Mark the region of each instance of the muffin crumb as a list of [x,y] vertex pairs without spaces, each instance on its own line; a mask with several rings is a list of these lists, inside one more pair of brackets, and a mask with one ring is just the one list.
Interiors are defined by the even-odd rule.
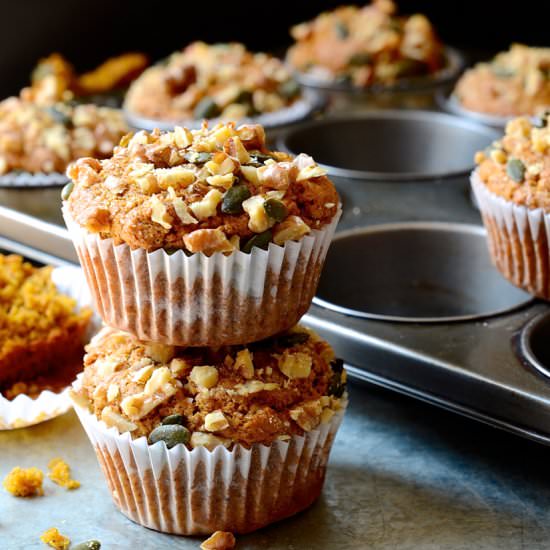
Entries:
[[48,477],[55,483],[70,490],[72,490],[80,487],[80,482],[77,481],[71,478],[70,473],[70,468],[68,464],[60,458],[54,458],[49,462],[48,467],[50,471]]
[[231,550],[235,548],[236,542],[236,538],[232,533],[223,531],[216,531],[206,540],[200,546],[201,550]]
[[49,546],[57,550],[67,550],[70,545],[70,539],[59,532],[57,528],[53,527],[46,531],[41,535],[40,540]]
[[44,493],[42,483],[43,485],[43,472],[37,468],[33,467],[26,469],[15,467],[11,471],[6,477],[3,482],[4,488],[14,496],[19,497],[42,496]]

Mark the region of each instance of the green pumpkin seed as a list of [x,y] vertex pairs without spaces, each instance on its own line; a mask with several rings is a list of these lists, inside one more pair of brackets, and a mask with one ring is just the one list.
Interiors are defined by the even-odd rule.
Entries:
[[212,159],[212,153],[204,152],[191,151],[184,154],[184,158],[189,162],[195,164],[204,164]]
[[70,181],[63,187],[61,193],[61,197],[63,201],[67,201],[69,198],[74,188],[74,182]]
[[251,196],[251,192],[246,185],[234,185],[225,192],[222,202],[221,209],[222,213],[229,214],[240,214],[243,212],[242,203]]
[[252,92],[248,90],[244,89],[242,89],[239,93],[237,97],[235,98],[234,103],[245,104],[251,104],[252,102]]
[[264,202],[264,209],[269,218],[277,222],[283,221],[288,215],[288,210],[283,202],[276,199],[269,199]]
[[349,35],[349,30],[347,26],[347,25],[340,21],[338,21],[335,25],[335,31],[337,35],[341,40],[346,39]]
[[306,343],[309,339],[309,334],[305,333],[297,332],[293,332],[295,333],[290,333],[282,335],[277,338],[277,344],[282,347],[287,348],[292,347],[296,345]]
[[357,53],[351,56],[349,60],[349,64],[352,66],[361,66],[370,64],[372,61],[372,56],[365,52],[361,52],[363,53]]
[[208,96],[204,98],[195,106],[193,115],[195,119],[210,119],[220,115],[221,113],[220,107],[217,104],[213,99]]
[[71,117],[62,111],[53,106],[45,107],[46,112],[54,119],[54,121],[70,129],[74,126]]
[[272,232],[269,230],[255,235],[249,239],[241,249],[242,252],[246,253],[250,253],[253,248],[256,247],[266,250],[268,247],[272,239]]
[[509,177],[517,183],[521,183],[524,179],[526,168],[522,161],[516,158],[510,157],[507,163],[507,173]]
[[71,547],[71,550],[100,550],[101,546],[100,542],[96,540],[91,540],[83,542]]
[[174,414],[167,416],[162,420],[161,424],[164,425],[184,425],[185,421],[185,417],[183,415],[179,414]]
[[161,425],[154,429],[149,435],[148,442],[152,445],[160,441],[164,441],[168,449],[170,449],[179,444],[186,444],[190,439],[190,431],[183,426],[176,424],[171,424],[167,425]]
[[250,156],[250,161],[246,164],[251,165],[257,167],[264,165],[265,161],[274,158],[267,154],[257,151],[253,150],[248,152]]
[[300,87],[298,83],[294,80],[290,79],[280,85],[278,89],[278,93],[283,97],[287,99],[291,99],[299,95],[300,91]]

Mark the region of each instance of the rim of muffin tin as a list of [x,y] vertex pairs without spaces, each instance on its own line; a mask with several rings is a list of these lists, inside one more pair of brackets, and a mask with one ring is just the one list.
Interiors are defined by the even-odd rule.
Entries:
[[514,116],[500,116],[471,110],[463,107],[456,96],[452,91],[448,91],[438,90],[436,93],[436,102],[441,108],[447,112],[457,116],[466,118],[479,123],[498,129],[504,129],[509,121],[518,117]]
[[[400,222],[396,223],[386,223],[337,232],[333,239],[318,289],[317,293],[313,300],[314,304],[324,309],[356,318],[388,322],[422,324],[435,324],[482,320],[511,312],[521,308],[532,302],[535,298],[509,283],[494,269],[495,280],[501,280],[502,285],[509,286],[510,292],[517,294],[518,299],[510,300],[510,304],[504,307],[495,307],[480,311],[464,314],[433,316],[397,315],[378,313],[374,311],[366,311],[341,305],[321,296],[323,282],[323,274],[328,273],[327,267],[330,262],[331,251],[335,250],[338,246],[339,241],[351,238],[383,233],[405,232],[413,230],[419,231],[445,233],[456,233],[476,236],[486,241],[486,232],[483,226],[463,223],[437,222]],[[364,273],[355,273],[359,277],[363,277]],[[487,261],[489,266],[490,260],[487,251]],[[372,268],[378,269],[379,265]],[[330,286],[336,284],[332,282]]]
[[550,311],[546,311],[531,319],[524,327],[521,331],[519,339],[519,354],[524,361],[530,366],[534,368],[540,373],[549,378],[550,378],[550,361],[547,365],[541,360],[538,350],[538,346],[545,345],[548,349],[548,340],[541,342],[539,338],[545,339],[543,333],[541,337],[538,331],[547,327],[547,332],[550,336]]
[[[402,120],[407,122],[431,122],[477,133],[487,138],[487,146],[500,136],[495,129],[451,114],[436,111],[405,109],[390,109],[388,110],[368,110],[360,114],[348,114],[334,115],[315,120],[305,122],[284,132],[276,139],[278,149],[282,150],[295,155],[302,151],[297,151],[290,147],[289,142],[296,134],[313,129],[349,122],[353,124],[361,122],[366,123],[370,120]],[[406,182],[407,181],[430,181],[450,178],[470,174],[474,166],[474,152],[473,150],[471,163],[459,169],[426,171],[402,172],[385,172],[346,168],[324,162],[318,155],[312,154],[318,164],[327,170],[329,174],[333,176],[357,180]],[[399,152],[397,150],[394,157],[398,159]]]
[[457,78],[460,73],[466,65],[464,56],[458,49],[445,45],[444,50],[447,62],[443,68],[431,75],[409,78],[403,78],[394,84],[390,85],[377,84],[364,88],[317,77],[309,73],[294,70],[287,59],[286,64],[291,68],[294,77],[299,84],[305,87],[327,92],[341,92],[353,95],[364,96],[390,93],[409,92],[429,90],[447,84]]
[[[301,97],[289,106],[274,112],[265,113],[255,117],[246,117],[237,121],[237,125],[246,124],[260,124],[267,129],[273,129],[307,120],[325,107],[326,101],[319,93],[311,90],[302,90]],[[163,131],[172,131],[175,126],[182,126],[192,129],[200,129],[204,120],[189,119],[173,120],[161,120],[143,116],[131,111],[125,104],[122,109],[127,122],[132,127],[149,131],[157,128]],[[207,119],[210,128],[219,123],[228,121],[219,118]]]
[[33,173],[22,171],[13,171],[0,175],[0,188],[37,188],[62,186],[66,184],[71,180],[64,174],[56,172],[48,173]]

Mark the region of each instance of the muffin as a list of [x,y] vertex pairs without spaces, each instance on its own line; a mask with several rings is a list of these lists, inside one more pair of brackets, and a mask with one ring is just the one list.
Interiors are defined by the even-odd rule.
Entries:
[[148,59],[144,54],[132,52],[110,58],[91,71],[78,76],[71,64],[60,54],[54,53],[40,60],[31,75],[31,85],[21,90],[21,99],[42,106],[50,106],[60,102],[64,102],[93,95],[95,100],[99,98],[98,94],[111,94],[110,103],[117,103],[113,99],[113,95],[118,90],[124,88],[144,70],[148,63]]
[[[163,63],[149,68],[131,85],[125,100],[125,108],[132,125],[152,129],[163,123],[192,125],[193,120],[199,124],[204,119],[217,119],[239,121],[268,114],[280,113],[290,108],[302,98],[300,87],[291,77],[289,72],[280,60],[266,53],[254,53],[247,51],[243,44],[236,43],[208,45],[202,42],[194,42],[180,52],[174,53]],[[137,117],[144,118],[153,122],[144,126]]]
[[518,44],[513,44],[509,51],[499,53],[491,61],[479,64],[465,72],[456,85],[454,95],[460,106],[468,110],[480,113],[505,117],[524,115],[535,115],[545,108],[550,106],[550,48],[536,48]]
[[65,395],[61,395],[63,389],[68,387],[82,367],[86,334],[91,318],[92,311],[85,306],[85,297],[79,287],[75,268],[34,267],[17,255],[0,256],[0,430],[34,423],[66,411],[69,405]]
[[424,15],[396,16],[397,6],[390,0],[375,0],[370,4],[362,7],[352,6],[342,6],[330,12],[324,12],[311,21],[297,25],[290,30],[296,43],[288,51],[287,60],[294,69],[320,82],[341,84],[363,89],[367,89],[377,85],[387,87],[407,79],[432,75],[444,67],[446,63],[444,49],[431,24]]
[[104,158],[111,155],[114,147],[129,130],[120,112],[114,109],[98,107],[90,104],[74,106],[60,103],[53,106],[43,107],[16,97],[10,97],[0,103],[0,175],[21,171],[31,174],[64,173],[69,163],[83,156],[93,156],[97,158]]
[[514,284],[541,298],[550,299],[550,278],[549,267],[550,247],[548,237],[550,233],[550,129],[547,117],[543,117],[537,126],[526,118],[517,118],[507,124],[505,134],[501,140],[496,142],[487,150],[476,155],[477,168],[472,175],[472,187],[479,204],[488,235],[490,252],[494,263],[504,276]]
[[177,345],[212,346],[259,340],[293,326],[310,306],[340,210],[339,197],[326,172],[307,155],[292,156],[266,149],[263,127],[252,124],[235,128],[232,123],[193,131],[179,127],[169,133],[141,131],[123,139],[110,159],[100,161],[90,158],[80,159],[67,170],[75,186],[63,205],[64,214],[99,313],[107,324],[135,335],[144,340]]
[[330,449],[346,405],[345,372],[328,344],[306,328],[296,327],[291,330],[255,344],[212,348],[181,348],[143,343],[125,333],[107,327],[95,337],[87,348],[84,372],[74,386],[73,397],[76,411],[94,447],[116,505],[129,518],[147,527],[166,532],[189,535],[206,534],[219,530],[241,533],[249,532],[294,514],[311,505],[321,492]]

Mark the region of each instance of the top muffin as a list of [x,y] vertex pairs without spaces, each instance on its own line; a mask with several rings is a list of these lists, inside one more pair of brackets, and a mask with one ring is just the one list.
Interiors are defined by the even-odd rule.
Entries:
[[208,255],[218,252],[249,251],[254,246],[266,247],[271,242],[281,245],[290,240],[298,240],[314,229],[321,229],[332,221],[338,209],[339,197],[325,170],[317,165],[310,156],[302,154],[294,158],[284,153],[267,151],[263,127],[256,125],[244,125],[237,128],[231,123],[193,131],[179,127],[169,133],[139,131],[123,138],[111,158],[101,161],[91,158],[80,159],[70,166],[67,173],[74,183],[74,189],[65,204],[69,215],[83,228],[104,238],[112,238],[116,244],[127,243],[130,247],[152,251],[162,248],[168,251],[181,249],[190,253],[202,252]]
[[478,112],[501,116],[533,115],[545,107],[550,106],[550,48],[536,48],[518,44],[513,44],[509,51],[500,53],[490,62],[481,63],[466,72],[457,83],[454,93],[460,103],[464,108]]
[[444,66],[443,48],[431,24],[424,15],[396,16],[396,5],[390,0],[374,0],[371,4],[363,7],[351,6],[342,6],[331,12],[324,12],[311,21],[292,27],[291,33],[296,42],[288,51],[288,60],[297,70],[308,73],[321,80],[332,82],[349,83],[357,87],[368,87],[374,84],[391,85],[400,79],[432,74]]
[[479,165],[477,173],[490,191],[505,199],[530,208],[543,208],[545,212],[550,212],[550,129],[546,115],[538,126],[534,125],[529,119],[521,117],[507,123],[505,135],[484,152],[477,153],[475,161]]
[[157,65],[148,69],[131,85],[124,104],[130,112],[157,120],[172,121],[184,121],[220,118],[227,120],[236,120],[276,111],[289,106],[300,96],[300,89],[280,60],[265,53],[251,53],[241,44],[237,43],[208,45],[202,42],[194,42],[181,52],[174,53],[164,65]]

